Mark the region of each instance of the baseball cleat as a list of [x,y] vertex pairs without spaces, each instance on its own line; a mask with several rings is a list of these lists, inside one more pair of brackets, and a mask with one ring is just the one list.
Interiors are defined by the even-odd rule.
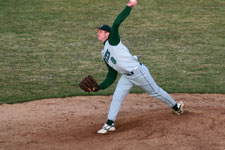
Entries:
[[183,111],[184,104],[181,100],[179,103],[177,103],[178,110],[173,112],[176,113],[178,115],[179,115],[183,114],[184,110]]
[[106,124],[103,125],[105,126],[101,127],[103,128],[96,132],[99,134],[105,134],[109,132],[107,131],[115,131],[116,130],[114,126],[114,124],[110,125]]

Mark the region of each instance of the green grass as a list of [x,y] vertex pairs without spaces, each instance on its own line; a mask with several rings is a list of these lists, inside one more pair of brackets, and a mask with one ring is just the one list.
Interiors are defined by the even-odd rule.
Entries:
[[[0,104],[7,103],[14,103],[53,97],[63,97],[81,95],[105,95],[112,94],[115,87],[116,83],[106,90],[91,94],[87,94],[81,91],[77,85],[82,78],[90,74],[94,76],[99,83],[104,80],[107,72],[106,66],[101,60],[101,50],[104,46],[97,40],[95,26],[103,24],[112,24],[114,19],[125,6],[127,1],[114,0],[116,1],[104,0],[93,1],[87,0],[18,0],[0,0],[0,100]],[[134,55],[138,55],[142,63],[149,67],[153,77],[162,88],[169,92],[202,93],[225,93],[225,18],[224,14],[225,10],[225,4],[224,0],[191,0],[187,1],[183,0],[142,0],[132,11],[130,15],[120,28],[120,32],[121,38]],[[144,92],[140,89],[135,87],[131,92]]]

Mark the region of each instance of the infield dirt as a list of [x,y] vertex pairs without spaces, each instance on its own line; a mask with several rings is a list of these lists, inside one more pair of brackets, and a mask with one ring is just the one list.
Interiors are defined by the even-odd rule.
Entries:
[[92,150],[225,150],[225,94],[170,94],[177,101],[183,101],[185,105],[185,110],[184,114],[180,116],[173,114],[171,109],[163,103],[145,94],[129,94],[124,101],[115,124],[117,130],[106,135],[99,135],[95,133],[106,121],[108,110],[112,96],[98,96],[76,97],[39,100],[31,102],[11,105],[5,104],[0,106],[0,150]]

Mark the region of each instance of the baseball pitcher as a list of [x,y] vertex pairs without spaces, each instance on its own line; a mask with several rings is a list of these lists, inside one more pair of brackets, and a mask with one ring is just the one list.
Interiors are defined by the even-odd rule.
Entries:
[[110,107],[108,114],[107,121],[99,131],[96,132],[99,134],[105,134],[111,131],[115,131],[116,129],[114,125],[117,115],[120,109],[122,103],[125,97],[129,92],[134,85],[138,86],[145,90],[149,95],[163,102],[173,109],[175,113],[179,115],[183,113],[183,109],[184,105],[182,101],[178,103],[165,91],[156,84],[150,73],[148,68],[145,65],[138,61],[137,57],[133,56],[130,52],[128,48],[124,45],[120,39],[119,28],[122,22],[127,18],[131,11],[133,6],[137,5],[137,0],[130,0],[126,6],[122,11],[116,18],[112,26],[106,25],[102,25],[97,28],[97,34],[98,40],[104,44],[104,48],[102,51],[102,57],[108,69],[108,73],[105,79],[99,86],[91,75],[82,80],[80,84],[79,84],[82,89],[87,92],[95,92],[99,90],[103,90],[110,86],[116,79],[118,73],[122,74],[121,75],[113,95],[112,101]]

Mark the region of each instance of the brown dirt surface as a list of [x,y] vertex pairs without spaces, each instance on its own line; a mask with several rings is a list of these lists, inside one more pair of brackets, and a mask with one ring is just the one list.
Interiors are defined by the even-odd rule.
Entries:
[[8,105],[9,104],[0,105],[0,150],[225,150],[225,94],[170,94],[177,101],[183,101],[185,104],[185,111],[183,115],[179,116],[173,113],[171,108],[159,101],[145,94],[129,94],[124,101],[117,119],[115,123],[116,128],[116,132],[111,132],[106,135],[99,135],[95,132],[101,128],[107,117],[108,110],[112,96],[88,96],[84,97],[80,96],[76,97],[53,99],[47,99],[18,104]]

